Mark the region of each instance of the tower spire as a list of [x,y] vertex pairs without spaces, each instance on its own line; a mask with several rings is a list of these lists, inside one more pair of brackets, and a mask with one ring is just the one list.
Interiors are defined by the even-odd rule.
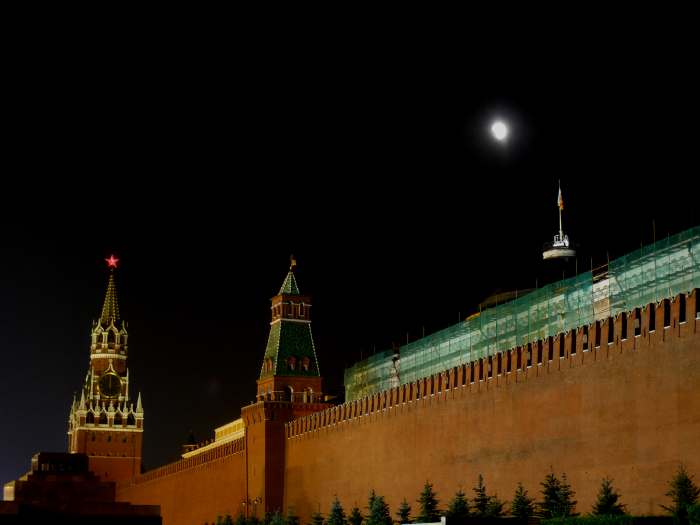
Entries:
[[292,254],[290,257],[290,266],[289,271],[277,295],[285,294],[294,295],[299,295],[300,293],[296,280],[294,273],[297,263],[296,258]]
[[120,319],[119,308],[118,304],[116,286],[115,282],[114,271],[117,267],[118,259],[111,255],[109,259],[105,259],[110,269],[110,272],[107,289],[100,319],[102,325],[109,325],[112,321],[116,324]]
[[[295,275],[296,260],[292,255],[289,271],[277,295],[271,299],[272,316],[269,335],[258,385],[258,396],[274,392],[278,395],[286,389],[297,390],[307,388],[309,392],[320,393],[321,379],[311,328],[311,297],[300,292]],[[291,400],[291,394],[287,394],[287,400]],[[301,394],[297,397],[302,398]]]
[[[140,473],[141,464],[142,436],[144,420],[142,400],[140,394],[136,403],[138,412],[131,414],[127,408],[129,404],[128,337],[126,321],[121,318],[118,304],[115,275],[119,259],[112,255],[105,260],[109,270],[108,282],[100,317],[92,324],[90,348],[90,364],[81,393],[79,402],[74,399],[69,418],[68,437],[68,452],[86,454],[89,458],[90,470],[100,473],[100,477],[112,481],[130,480]],[[124,439],[112,439],[114,430],[119,430]]]

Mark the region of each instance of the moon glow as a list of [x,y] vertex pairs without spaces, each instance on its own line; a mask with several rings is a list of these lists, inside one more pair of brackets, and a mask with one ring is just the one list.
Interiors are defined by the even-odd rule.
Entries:
[[508,136],[509,130],[506,124],[502,121],[498,120],[493,123],[491,127],[491,132],[493,136],[497,141],[502,142],[506,140]]

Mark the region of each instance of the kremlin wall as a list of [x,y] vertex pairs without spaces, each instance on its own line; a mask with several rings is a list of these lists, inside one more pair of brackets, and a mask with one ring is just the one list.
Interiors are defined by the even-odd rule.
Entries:
[[[641,310],[641,335],[583,351],[581,329],[544,342],[542,359],[536,357],[530,366],[517,366],[519,348],[502,355],[503,362],[511,361],[511,372],[488,374],[486,361],[460,367],[289,423],[287,427],[285,482],[285,502],[306,518],[318,508],[328,509],[335,493],[347,504],[363,506],[370,487],[383,494],[394,511],[404,497],[415,502],[426,478],[431,481],[445,502],[461,487],[470,490],[481,472],[489,489],[510,500],[519,481],[538,498],[541,480],[553,469],[558,476],[564,471],[577,494],[579,511],[591,509],[602,477],[612,477],[630,511],[639,514],[659,514],[668,482],[682,460],[691,472],[700,472],[700,318],[679,324],[678,296],[671,301],[671,325],[649,333],[649,310],[656,309],[657,320],[662,318],[663,303]],[[621,317],[600,325],[602,341],[612,327],[620,334]],[[695,313],[698,290],[685,299]],[[559,344],[563,339],[564,355],[559,357]]]
[[[605,271],[589,272],[547,286],[474,315],[452,327],[354,364],[345,371],[345,402],[334,406],[325,393],[311,327],[312,297],[301,292],[296,279],[294,259],[278,293],[271,300],[270,332],[261,363],[255,402],[241,408],[241,418],[215,429],[212,442],[185,445],[181,460],[141,473],[142,441],[149,438],[141,396],[132,397],[129,386],[127,326],[119,311],[115,275],[118,259],[108,258],[110,274],[102,313],[91,330],[90,363],[82,388],[70,407],[68,431],[69,453],[82,454],[99,481],[115,484],[116,500],[146,510],[159,505],[164,525],[211,523],[224,514],[262,517],[268,512],[292,513],[307,524],[313,511],[327,512],[336,495],[346,509],[365,506],[371,488],[384,497],[394,513],[404,498],[414,504],[426,480],[432,482],[444,506],[459,488],[468,492],[482,473],[489,492],[510,501],[519,481],[538,500],[541,482],[547,474],[566,475],[576,495],[578,513],[589,512],[603,477],[611,477],[630,513],[638,515],[661,514],[669,482],[682,462],[691,474],[700,475],[700,226],[607,263]],[[5,497],[11,501],[22,480],[5,484]]]
[[[572,347],[573,331],[563,335],[565,355],[548,360],[550,345],[557,349],[561,338],[543,342],[541,365],[536,356],[532,366],[511,364],[511,372],[489,375],[483,364],[467,365],[359,400],[300,418],[284,425],[283,457],[279,449],[274,461],[283,461],[283,509],[289,508],[306,522],[318,506],[325,512],[336,493],[346,507],[356,504],[362,508],[371,487],[384,496],[393,510],[404,497],[414,501],[427,478],[434,483],[437,492],[445,501],[460,487],[472,487],[479,472],[485,476],[488,489],[509,500],[519,480],[535,496],[546,473],[566,473],[577,495],[579,511],[591,508],[602,477],[611,476],[631,513],[660,514],[668,482],[682,461],[690,472],[700,472],[700,325],[697,289],[686,297],[686,309],[695,315],[681,324],[679,317],[680,298],[642,309],[642,335],[583,351],[580,329],[576,347]],[[118,490],[118,498],[136,504],[160,504],[165,524],[203,523],[225,513],[236,515],[247,507],[260,518],[265,507],[261,489],[246,494],[246,474],[259,477],[265,460],[255,438],[250,436],[146,473]],[[664,304],[670,305],[671,326],[649,332],[649,313],[653,308],[657,319],[663,319]],[[600,325],[602,342],[611,326],[621,329],[620,318]],[[504,371],[507,359],[517,361],[518,349],[503,355]],[[244,448],[249,438],[251,450]]]
[[[384,496],[394,512],[403,498],[414,503],[426,479],[431,481],[444,504],[460,487],[468,491],[482,473],[489,491],[509,501],[519,481],[536,498],[546,473],[566,474],[578,499],[577,511],[585,513],[591,508],[602,478],[611,476],[631,514],[659,514],[671,479],[681,462],[691,473],[700,474],[700,317],[698,300],[700,227],[668,240],[664,247],[625,256],[625,274],[590,275],[590,308],[582,316],[579,298],[576,317],[567,316],[566,301],[558,317],[570,324],[557,333],[557,312],[550,304],[539,332],[528,331],[522,344],[482,345],[478,352],[461,352],[462,360],[425,358],[429,366],[403,381],[400,374],[401,349],[379,366],[358,363],[346,372],[346,403],[334,407],[325,401],[311,330],[310,297],[299,293],[293,265],[279,292],[272,300],[271,330],[261,370],[256,402],[242,409],[242,418],[216,430],[214,442],[185,452],[181,460],[119,483],[118,498],[135,504],[160,504],[165,525],[203,523],[225,514],[263,517],[266,512],[291,512],[307,523],[313,511],[327,512],[336,494],[345,508],[364,507],[370,488]],[[356,375],[360,370],[380,370],[380,376]],[[609,291],[601,299],[600,288],[603,282]]]

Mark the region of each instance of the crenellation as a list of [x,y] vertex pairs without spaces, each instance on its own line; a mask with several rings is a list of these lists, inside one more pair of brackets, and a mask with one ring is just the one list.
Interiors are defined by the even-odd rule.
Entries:
[[[373,416],[401,404],[422,401],[421,406],[427,406],[435,402],[457,399],[445,394],[459,387],[469,387],[470,392],[479,393],[505,387],[511,383],[524,383],[544,375],[549,375],[556,371],[564,372],[597,361],[610,361],[623,354],[643,350],[639,342],[645,339],[641,335],[649,325],[650,308],[656,308],[656,315],[663,319],[665,305],[662,301],[656,304],[652,304],[574,329],[511,349],[501,351],[492,356],[456,366],[399,386],[378,392],[325,411],[309,424],[303,424],[304,418],[288,423],[286,435],[291,438],[335,424],[356,420],[364,416]],[[684,329],[678,321],[680,314],[680,296],[676,296],[668,303],[669,311],[667,332],[675,326],[674,335],[681,337],[696,333],[699,318],[686,320]],[[685,296],[687,311],[696,312],[697,288]],[[584,336],[597,331],[601,340],[599,346],[591,348],[591,341]],[[655,331],[647,332],[646,345],[661,343],[667,339],[654,340]],[[639,336],[634,336],[634,324],[629,321],[635,319],[640,315]],[[502,365],[501,374],[492,366],[500,361]],[[627,337],[623,338],[623,322],[627,322]],[[587,353],[593,359],[586,359]]]
[[187,470],[202,466],[206,466],[217,460],[225,458],[232,455],[242,454],[245,450],[245,438],[238,438],[240,439],[225,443],[200,455],[180,460],[174,462],[144,473],[136,477],[128,483],[122,483],[122,489],[126,490],[129,486],[140,485]]

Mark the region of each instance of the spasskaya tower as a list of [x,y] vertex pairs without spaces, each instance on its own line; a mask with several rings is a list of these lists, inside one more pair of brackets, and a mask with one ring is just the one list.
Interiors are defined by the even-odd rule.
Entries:
[[89,367],[79,397],[74,398],[69,415],[68,444],[69,453],[87,453],[91,470],[105,481],[122,481],[131,479],[141,472],[143,426],[144,414],[140,392],[135,403],[129,394],[128,343],[127,323],[120,317],[115,278],[115,272],[119,260],[112,255],[106,260],[109,270],[107,289],[100,317],[92,324]]

